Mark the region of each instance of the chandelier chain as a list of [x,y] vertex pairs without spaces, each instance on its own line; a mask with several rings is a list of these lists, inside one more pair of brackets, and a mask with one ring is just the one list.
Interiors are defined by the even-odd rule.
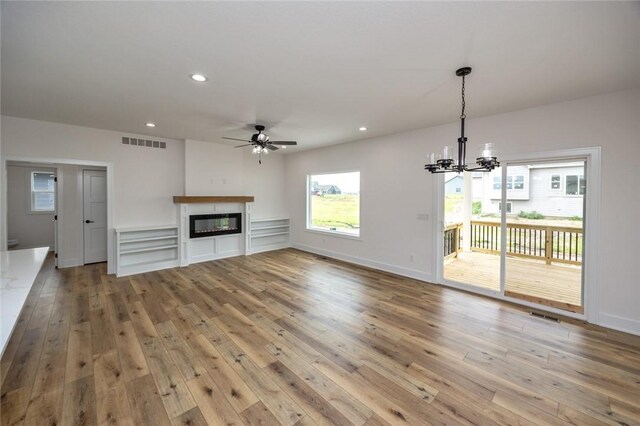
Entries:
[[465,98],[465,76],[462,76],[462,92],[461,90],[462,96],[462,109],[460,117],[460,119],[464,119],[466,118],[465,111],[465,105],[466,107]]

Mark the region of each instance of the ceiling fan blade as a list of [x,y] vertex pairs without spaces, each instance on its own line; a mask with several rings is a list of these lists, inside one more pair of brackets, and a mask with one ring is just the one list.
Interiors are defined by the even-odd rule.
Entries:
[[222,139],[232,140],[244,142],[251,142],[250,140],[242,139],[233,138],[227,137],[222,137]]
[[279,149],[280,148],[271,144],[267,144],[266,147],[268,149],[274,151]]
[[271,144],[278,145],[288,145],[290,146],[297,145],[297,142],[295,141],[270,141]]
[[241,146],[236,146],[233,148],[237,148],[249,146],[254,145],[250,143],[249,144],[239,145]]

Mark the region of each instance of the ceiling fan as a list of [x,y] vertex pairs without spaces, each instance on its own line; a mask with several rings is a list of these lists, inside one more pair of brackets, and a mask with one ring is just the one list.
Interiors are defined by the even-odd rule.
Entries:
[[234,147],[237,148],[248,146],[253,146],[252,153],[259,155],[259,162],[261,165],[261,156],[264,152],[265,156],[270,151],[274,151],[287,146],[297,145],[297,141],[271,141],[268,135],[262,132],[265,130],[265,126],[261,125],[255,125],[255,128],[258,133],[253,134],[250,140],[240,139],[227,137],[223,137],[223,139],[245,142],[249,142],[245,144]]

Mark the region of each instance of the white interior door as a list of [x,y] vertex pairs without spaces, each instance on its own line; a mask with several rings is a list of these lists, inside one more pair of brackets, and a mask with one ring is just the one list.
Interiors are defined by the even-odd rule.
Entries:
[[83,170],[83,184],[84,238],[84,264],[103,262],[107,261],[107,196],[106,171]]

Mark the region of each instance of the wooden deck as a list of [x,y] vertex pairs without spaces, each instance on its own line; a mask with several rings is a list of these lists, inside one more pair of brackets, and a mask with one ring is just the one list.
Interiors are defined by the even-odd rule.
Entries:
[[[569,265],[546,264],[540,261],[508,257],[506,265],[506,285],[507,295],[575,312],[582,312],[581,281],[581,267]],[[458,258],[450,258],[445,262],[444,277],[449,280],[469,284],[496,291],[500,290],[500,257],[496,255],[474,252],[460,252]]]

